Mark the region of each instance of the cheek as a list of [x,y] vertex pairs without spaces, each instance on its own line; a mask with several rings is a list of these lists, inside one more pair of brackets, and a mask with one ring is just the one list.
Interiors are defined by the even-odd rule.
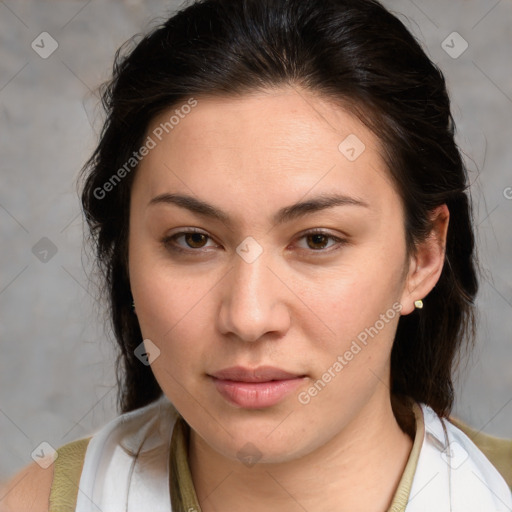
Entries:
[[[379,386],[387,381],[390,355],[401,307],[397,299],[399,287],[400,268],[388,268],[388,274],[382,275],[379,266],[358,265],[359,271],[352,267],[345,278],[339,276],[328,288],[325,283],[320,283],[316,293],[308,298],[316,298],[314,310],[319,313],[320,320],[312,317],[307,334],[310,341],[308,359],[314,371],[309,385],[297,398],[300,404],[307,405],[307,410],[311,417],[324,416],[326,407],[341,408],[350,416],[361,404],[366,402]],[[315,337],[314,325],[326,334]],[[340,418],[332,417],[334,423]]]
[[395,304],[395,309],[400,295],[402,283],[402,273],[401,258],[390,259],[388,255],[378,257],[376,252],[370,251],[371,257],[366,258],[364,254],[354,252],[353,258],[347,258],[345,266],[341,269],[336,269],[318,279],[306,282],[302,285],[300,293],[317,318],[320,325],[324,325],[326,334],[332,334],[331,338],[336,338],[342,340],[356,336],[359,332],[372,325]]
[[138,320],[144,337],[162,341],[172,335],[176,329],[200,304],[201,300],[207,293],[209,286],[207,275],[199,270],[192,272],[174,264],[156,238],[134,222],[130,234],[129,257],[129,270],[131,291],[136,304]]
[[178,350],[183,354],[181,345],[191,347],[198,347],[198,343],[190,344],[189,340],[194,337],[198,342],[202,339],[198,336],[201,326],[201,318],[206,317],[205,306],[211,284],[195,277],[179,275],[176,271],[161,271],[157,265],[147,265],[146,269],[132,280],[132,292],[137,304],[137,315],[143,336],[150,339],[167,352]]
[[162,274],[155,265],[147,265],[150,269],[134,279],[132,283],[132,290],[137,306],[137,316],[144,339],[150,339],[160,350],[159,356],[151,363],[151,368],[156,379],[165,394],[183,414],[188,414],[195,409],[196,400],[191,398],[200,396],[201,390],[198,377],[204,370],[204,363],[208,350],[208,341],[211,337],[211,332],[206,332],[205,297],[209,288],[204,284],[200,285],[196,282],[173,273]]
[[310,360],[315,371],[315,377],[302,396],[302,403],[308,403],[309,413],[320,414],[326,403],[354,407],[369,397],[381,382],[386,382],[390,355],[401,308],[399,301],[402,281],[402,255],[393,247],[389,248],[382,244],[379,251],[369,247],[367,255],[359,252],[342,271],[338,271],[317,283],[317,287],[308,293],[312,308],[320,319],[315,322],[325,335],[315,338],[311,327],[307,336],[316,341],[311,344]]

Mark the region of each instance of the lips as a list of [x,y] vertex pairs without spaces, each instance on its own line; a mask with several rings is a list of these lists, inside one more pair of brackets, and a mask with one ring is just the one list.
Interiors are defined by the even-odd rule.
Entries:
[[276,405],[304,382],[306,375],[294,374],[275,367],[266,366],[250,369],[238,366],[221,370],[210,375],[217,390],[228,403],[239,408],[252,409],[260,409]]
[[305,376],[298,374],[292,374],[281,369],[269,366],[263,366],[253,369],[238,366],[225,369],[210,375],[221,380],[227,380],[241,382],[265,382],[281,380],[287,380]]

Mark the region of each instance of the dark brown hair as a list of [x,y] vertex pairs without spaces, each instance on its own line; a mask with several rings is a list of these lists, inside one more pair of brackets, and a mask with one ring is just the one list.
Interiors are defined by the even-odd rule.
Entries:
[[98,147],[84,167],[83,207],[108,295],[112,323],[120,351],[118,362],[119,406],[123,413],[150,403],[163,394],[151,370],[136,358],[133,351],[143,341],[137,319],[131,308],[132,299],[127,268],[127,244],[131,185],[137,166],[106,190],[104,186],[143,143],[150,120],[164,110],[202,95],[234,95],[286,85],[298,86],[341,103],[371,128],[382,143],[387,166],[402,199],[406,214],[405,232],[408,252],[430,231],[429,212],[445,203],[450,212],[445,262],[440,280],[424,301],[424,308],[400,318],[391,357],[391,390],[395,396],[409,396],[432,407],[438,414],[447,416],[453,404],[452,368],[463,343],[474,339],[474,299],[478,287],[474,256],[474,239],[470,205],[467,193],[467,172],[454,139],[454,126],[444,77],[400,20],[375,0],[202,0],[185,7],[141,39],[125,56],[122,47],[116,54],[112,80],[103,86],[102,96],[107,115]]

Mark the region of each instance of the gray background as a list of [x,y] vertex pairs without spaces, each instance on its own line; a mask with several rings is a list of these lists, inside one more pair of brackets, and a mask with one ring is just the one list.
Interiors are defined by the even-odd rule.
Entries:
[[[31,462],[31,453],[43,440],[55,447],[90,434],[117,414],[112,342],[103,326],[103,307],[94,299],[98,293],[87,277],[90,261],[83,252],[83,228],[75,182],[79,170],[93,149],[102,119],[95,88],[109,76],[115,50],[133,34],[149,30],[155,17],[161,18],[178,6],[179,2],[102,0],[82,1],[47,0],[0,0],[0,233],[1,237],[0,270],[0,481]],[[467,157],[471,178],[481,264],[485,272],[478,302],[480,311],[478,345],[463,365],[459,381],[455,413],[472,425],[491,434],[512,438],[512,287],[510,226],[512,218],[512,186],[512,76],[510,58],[512,47],[512,6],[509,1],[457,0],[447,1],[389,0],[384,4],[400,17],[424,45],[431,59],[443,69],[451,92],[460,145]],[[56,51],[44,60],[30,46],[42,32],[47,32],[59,43]],[[470,45],[462,55],[453,59],[441,45],[456,30]],[[452,52],[462,49],[459,40],[450,37],[445,45],[453,46]]]

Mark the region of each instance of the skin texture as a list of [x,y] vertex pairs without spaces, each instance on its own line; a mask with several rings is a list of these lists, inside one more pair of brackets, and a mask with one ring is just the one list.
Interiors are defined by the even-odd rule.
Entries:
[[4,484],[0,484],[0,512],[47,512],[49,509],[49,502],[51,486],[53,478],[53,465],[44,469],[34,462],[13,476],[10,481]]
[[[389,384],[390,356],[398,314],[305,406],[296,397],[322,376],[365,328],[371,327],[393,304],[401,303],[401,315],[414,311],[414,301],[425,297],[438,280],[443,264],[448,212],[444,205],[433,212],[434,228],[430,237],[411,255],[406,255],[403,206],[379,152],[379,139],[354,117],[328,100],[299,89],[288,87],[237,97],[200,97],[196,107],[168,132],[141,162],[132,187],[129,240],[129,275],[142,334],[161,350],[151,366],[161,388],[192,428],[189,458],[194,483],[203,512],[240,510],[381,511],[389,506],[411,450],[412,441],[399,427],[391,410]],[[218,393],[209,374],[236,365],[252,368],[268,364],[305,377],[299,388],[272,407],[249,409],[232,405]],[[334,191],[365,202],[367,206],[345,205],[326,209],[277,225],[271,219],[280,208]],[[188,194],[222,209],[232,220],[231,226],[170,203],[149,204],[154,197],[168,193]],[[359,158],[349,161],[337,147],[349,134],[355,134],[366,146]],[[248,236],[256,240],[263,253],[249,264],[235,251]],[[260,459],[256,465],[244,465],[237,454],[248,442]],[[306,238],[302,232],[317,228],[345,241]],[[172,116],[175,106],[153,120],[147,135]],[[166,238],[194,227],[207,236]],[[181,248],[186,252],[172,252],[171,247]]]
[[[399,314],[384,323],[383,328],[333,376],[332,367],[365,329],[372,326],[397,303],[403,315],[413,312],[415,300],[426,297],[441,275],[449,214],[445,205],[432,212],[432,234],[408,256],[406,252],[402,204],[380,155],[379,140],[353,116],[326,99],[291,86],[239,97],[197,98],[197,105],[157,142],[138,167],[131,194],[129,245],[129,270],[136,311],[143,335],[161,350],[151,367],[162,389],[191,427],[189,459],[193,481],[203,512],[262,511],[383,511],[389,506],[410,453],[412,441],[399,427],[391,409],[389,388],[390,354]],[[236,365],[252,368],[267,364],[304,377],[300,387],[273,406],[256,409],[236,407],[219,394],[209,374]],[[42,470],[34,462],[5,485],[0,510],[47,511],[53,469]],[[344,205],[313,212],[279,225],[271,219],[280,208],[334,191],[363,202],[366,206]],[[233,219],[230,226],[169,203],[148,204],[155,196],[167,193],[186,194],[215,205]],[[349,134],[355,134],[366,146],[359,158],[349,161],[337,147]],[[331,380],[306,405],[298,399],[331,368]],[[250,264],[236,252],[247,237],[254,238],[248,257],[258,248],[262,251]],[[154,119],[147,131],[149,135],[174,113],[176,106]],[[167,238],[195,227],[208,237]],[[238,452],[248,449],[258,459],[256,464],[244,464]],[[314,228],[345,241],[303,235]],[[170,247],[180,247],[188,252],[173,252]]]

